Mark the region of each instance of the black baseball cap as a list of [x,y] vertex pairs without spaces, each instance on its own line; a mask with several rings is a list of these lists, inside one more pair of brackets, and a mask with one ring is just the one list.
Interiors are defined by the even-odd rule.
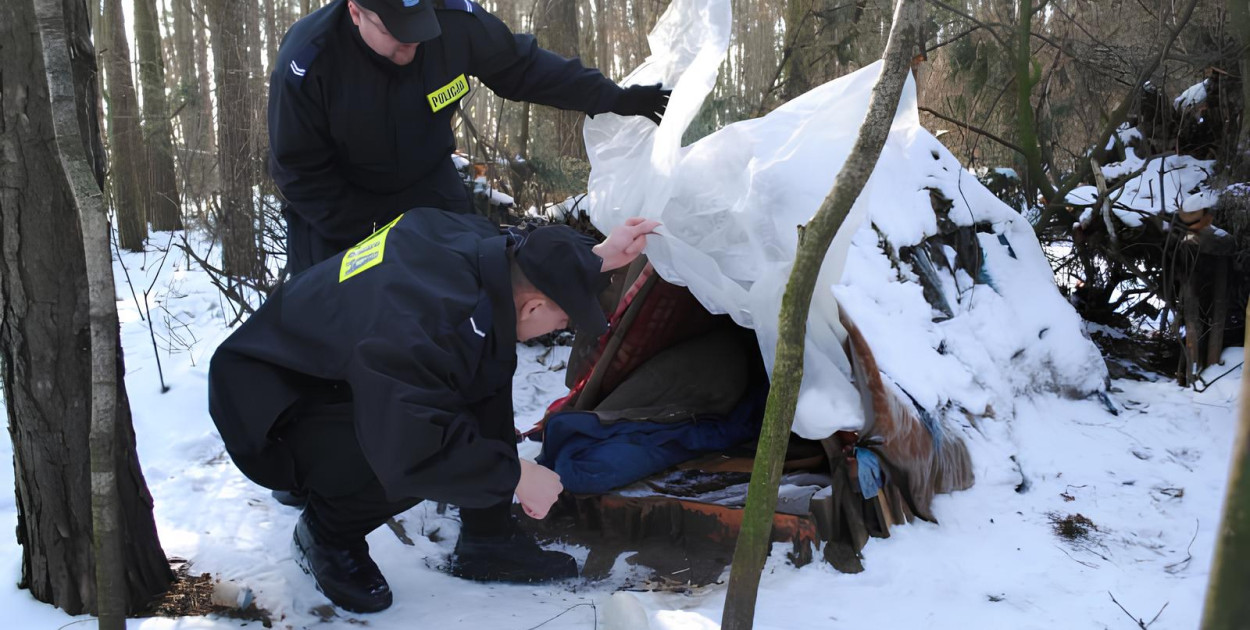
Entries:
[[534,287],[551,299],[567,314],[575,327],[580,331],[597,337],[607,330],[608,324],[597,297],[608,285],[608,276],[601,272],[603,260],[591,250],[597,242],[566,225],[541,227],[520,238],[513,247],[514,258]]
[[376,13],[392,36],[397,40],[404,43],[414,43],[428,41],[441,35],[441,28],[434,11],[433,0],[351,0],[361,7]]

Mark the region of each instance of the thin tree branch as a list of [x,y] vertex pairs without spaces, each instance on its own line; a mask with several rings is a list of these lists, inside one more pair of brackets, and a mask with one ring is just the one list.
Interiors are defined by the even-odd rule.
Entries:
[[981,28],[985,29],[1000,45],[1007,47],[1007,42],[986,23],[981,21],[969,14],[947,4],[939,0],[927,0],[930,4],[960,16]]
[[918,110],[932,115],[935,117],[981,135],[1000,144],[1001,145],[1023,155],[1024,151],[1019,146],[988,131],[964,122],[952,118],[940,113],[933,109],[921,106]]
[[945,41],[936,44],[924,50],[926,55],[945,46],[953,43],[973,33],[984,28],[982,25],[975,25],[970,28],[956,35]]

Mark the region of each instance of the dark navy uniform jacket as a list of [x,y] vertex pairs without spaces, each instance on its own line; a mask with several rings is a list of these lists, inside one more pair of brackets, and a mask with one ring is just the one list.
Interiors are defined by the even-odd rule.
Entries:
[[280,438],[280,423],[298,421],[300,405],[329,398],[350,398],[359,447],[390,498],[416,497],[481,508],[511,500],[520,472],[513,429],[511,383],[516,364],[515,314],[506,252],[511,239],[483,217],[420,207],[401,215],[396,222],[354,247],[291,278],[215,351],[209,370],[209,410],[230,455],[247,477],[268,488],[295,488],[293,458]]
[[[425,206],[460,212],[469,211],[467,192],[449,157],[455,147],[451,117],[465,91],[452,87],[460,77],[476,77],[499,96],[593,114],[609,112],[623,90],[599,72],[538,47],[533,35],[514,35],[502,22],[470,0],[440,0],[436,12],[443,32],[439,38],[419,44],[413,63],[400,67],[370,50],[351,21],[344,0],[336,0],[295,23],[282,41],[271,82],[269,99],[270,171],[287,203],[290,269],[297,272],[359,241],[410,207]],[[442,93],[441,100],[455,99],[434,112],[429,96]]]

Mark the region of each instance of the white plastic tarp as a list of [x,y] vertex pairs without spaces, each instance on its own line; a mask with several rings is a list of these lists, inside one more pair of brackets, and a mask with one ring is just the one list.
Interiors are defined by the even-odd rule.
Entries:
[[[1060,386],[1089,392],[1100,387],[1105,372],[1096,350],[1080,333],[1079,320],[1055,289],[1047,264],[1027,223],[969,176],[950,153],[919,124],[914,83],[909,79],[878,165],[834,241],[821,272],[809,318],[804,375],[793,431],[807,438],[824,438],[836,430],[861,428],[863,413],[841,342],[837,294],[864,331],[883,369],[929,411],[952,402],[978,413],[1024,389]],[[731,39],[729,0],[674,0],[649,37],[652,55],[623,82],[627,84],[663,84],[674,91],[660,127],[643,118],[602,115],[586,122],[585,138],[592,169],[589,186],[591,220],[603,233],[633,215],[661,220],[660,238],[651,238],[646,254],[663,278],[688,288],[704,306],[755,330],[768,368],[772,369],[780,304],[797,245],[797,227],[809,221],[828,193],[855,140],[882,64],[878,63],[814,89],[760,118],[734,123],[684,148],[680,139],[714,85]],[[1024,284],[1002,294],[985,288],[956,291],[961,312],[955,323],[936,324],[913,276],[888,260],[887,250],[916,244],[938,231],[929,189],[956,201],[949,217],[965,225],[989,223],[1024,255],[986,256],[1001,261],[998,280]],[[994,341],[1003,347],[982,348],[966,328],[985,325],[984,317],[968,317],[977,307],[1017,319],[1000,325],[1020,328]],[[1057,325],[1061,330],[1034,352],[1035,361],[1019,362],[1021,351]],[[979,374],[989,370],[1043,370],[1036,383],[1021,383],[1029,374]],[[843,276],[852,246],[860,251],[850,259],[862,268]],[[893,317],[902,329],[897,336],[884,323]],[[1003,248],[991,234],[983,247]],[[955,270],[948,270],[952,286],[960,284]],[[1014,317],[1012,309],[1033,310]],[[1020,317],[1034,325],[1020,327]]]

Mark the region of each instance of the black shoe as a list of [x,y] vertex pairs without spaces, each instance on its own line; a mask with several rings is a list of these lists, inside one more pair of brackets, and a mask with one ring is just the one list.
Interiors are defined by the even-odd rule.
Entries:
[[307,492],[296,490],[297,491],[273,490],[271,494],[275,500],[284,505],[298,508],[302,508],[307,504],[308,498]]
[[302,569],[314,577],[319,590],[336,605],[351,612],[366,613],[381,611],[391,606],[393,597],[388,584],[377,566],[369,556],[367,545],[362,539],[359,544],[348,547],[337,546],[318,540],[306,522],[307,513],[303,513],[298,520],[294,532],[295,559]]
[[474,536],[462,531],[454,552],[449,572],[456,577],[478,581],[525,583],[550,582],[578,577],[577,563],[569,554],[544,550],[531,537],[514,525],[508,534],[495,536]]

